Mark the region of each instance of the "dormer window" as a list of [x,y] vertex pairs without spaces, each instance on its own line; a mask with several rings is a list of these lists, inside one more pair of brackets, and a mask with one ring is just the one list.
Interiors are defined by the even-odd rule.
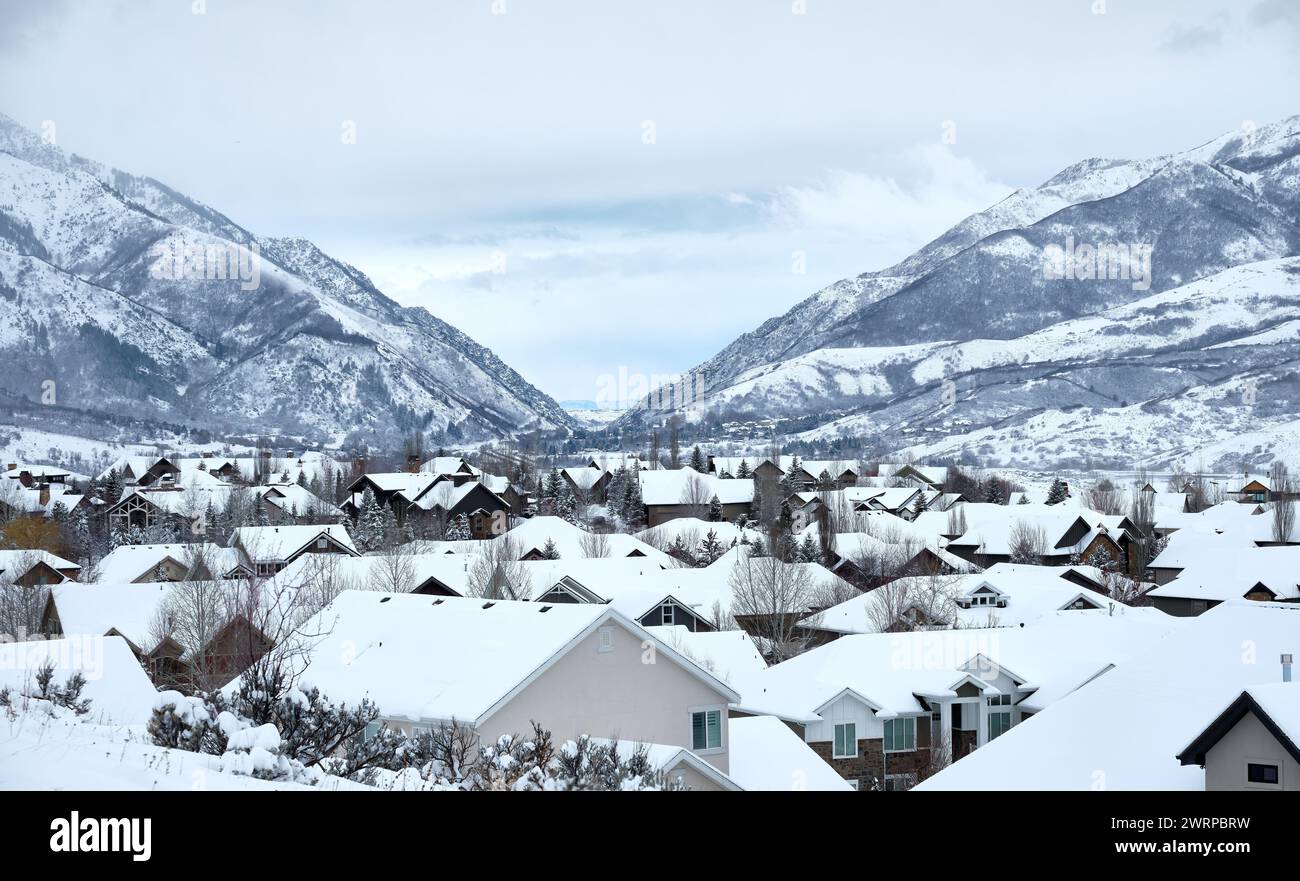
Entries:
[[675,608],[673,604],[667,602],[661,605],[661,625],[672,626],[675,622]]

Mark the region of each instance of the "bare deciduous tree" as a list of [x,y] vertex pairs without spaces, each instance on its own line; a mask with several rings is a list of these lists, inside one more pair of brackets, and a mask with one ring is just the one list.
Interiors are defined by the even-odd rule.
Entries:
[[515,538],[508,533],[504,535],[483,543],[467,573],[467,589],[470,595],[490,599],[527,600],[531,598],[532,585],[526,568],[520,560],[521,551]]
[[731,613],[742,628],[763,643],[762,648],[775,663],[797,655],[807,647],[809,636],[805,630],[797,626],[802,618],[806,620],[815,600],[813,583],[808,567],[786,563],[774,556],[757,556],[751,553],[742,555],[732,569],[728,580],[732,595]]
[[1273,497],[1272,506],[1272,536],[1275,543],[1284,544],[1292,541],[1292,535],[1295,523],[1295,513],[1294,500],[1295,488],[1285,463],[1279,461],[1274,463],[1270,473],[1270,489]]
[[1042,563],[1042,558],[1048,547],[1048,537],[1043,527],[1030,521],[1021,519],[1014,523],[1008,536],[1008,544],[1010,556],[1010,562],[1014,563],[1038,565]]

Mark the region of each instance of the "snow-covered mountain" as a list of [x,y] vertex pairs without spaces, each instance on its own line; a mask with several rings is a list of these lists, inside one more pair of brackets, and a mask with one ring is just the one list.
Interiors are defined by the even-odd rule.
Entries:
[[[302,239],[260,237],[219,212],[148,178],[131,175],[62,151],[0,114],[0,348],[2,389],[38,401],[53,379],[57,405],[91,411],[120,412],[223,431],[333,436],[406,431],[418,427],[471,439],[500,436],[531,428],[571,427],[572,417],[483,346],[421,308],[404,308],[381,293],[365,275]],[[208,270],[174,272],[176,254],[210,254]]]
[[[1154,463],[1192,454],[1227,432],[1244,436],[1266,422],[1300,415],[1300,398],[1289,389],[1300,296],[1294,255],[1300,254],[1300,116],[1252,131],[1230,134],[1180,154],[1141,161],[1088,160],[1075,164],[1037,188],[1022,190],[968,218],[894,267],[837,282],[737,340],[692,372],[704,376],[705,400],[689,413],[807,417],[833,412],[835,419],[805,434],[810,438],[849,436],[936,454],[973,453],[1006,461],[1043,464],[1070,459],[1135,459]],[[1045,258],[1071,245],[1121,246],[1129,272],[1076,273],[1055,278]],[[1218,434],[1184,433],[1184,420],[1212,399],[1217,415],[1189,420]],[[625,425],[648,421],[664,414],[643,406],[624,417]],[[1149,278],[1139,278],[1141,248],[1150,248]],[[1242,411],[1225,405],[1244,392],[1254,403]],[[1143,433],[1123,444],[1123,433],[1140,425]],[[1105,422],[1119,430],[1105,443]]]

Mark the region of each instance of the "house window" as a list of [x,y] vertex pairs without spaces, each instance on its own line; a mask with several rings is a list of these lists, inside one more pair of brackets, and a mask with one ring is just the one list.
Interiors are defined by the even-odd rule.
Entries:
[[664,603],[661,607],[661,623],[664,625],[672,625],[675,623],[674,614],[674,607],[672,603]]
[[847,781],[851,787],[855,791],[860,791],[860,783],[858,779],[851,779]]
[[989,729],[988,736],[989,740],[994,739],[1007,731],[1011,726],[1011,714],[1008,712],[994,712],[989,715]]
[[834,725],[833,758],[855,758],[858,754],[855,723],[842,723]]
[[915,717],[910,717],[886,720],[884,721],[884,751],[889,752],[914,751],[915,747]]
[[1280,781],[1280,770],[1277,764],[1247,763],[1247,779],[1249,783],[1272,785],[1278,785]]
[[316,540],[316,547],[319,549],[326,549],[328,546],[328,542],[326,537],[322,536]]
[[384,728],[384,723],[380,721],[372,721],[366,725],[362,732],[361,737],[362,742],[367,742],[373,739]]
[[708,710],[691,713],[692,741],[692,748],[696,750],[703,750],[720,749],[722,745],[721,722],[721,710]]
[[599,629],[599,640],[598,651],[601,653],[613,652],[613,627],[603,627]]

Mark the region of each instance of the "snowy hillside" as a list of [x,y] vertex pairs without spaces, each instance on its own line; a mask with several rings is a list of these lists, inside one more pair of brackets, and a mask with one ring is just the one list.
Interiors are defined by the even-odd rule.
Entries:
[[[260,238],[218,212],[148,178],[131,175],[61,152],[0,115],[0,336],[0,355],[7,364],[0,387],[35,401],[53,379],[59,405],[89,411],[122,412],[215,430],[329,436],[424,428],[472,440],[575,424],[565,411],[474,340],[420,308],[404,308],[382,294],[361,271],[333,259],[303,239]],[[177,254],[208,255],[206,267],[175,272]]]
[[[688,415],[804,417],[833,412],[834,420],[803,435],[810,440],[847,436],[895,449],[911,445],[935,455],[995,450],[1007,460],[1031,465],[1109,457],[1161,463],[1181,454],[1268,456],[1269,441],[1245,443],[1244,434],[1282,427],[1300,414],[1289,365],[1297,352],[1297,262],[1286,258],[1300,253],[1300,116],[1255,131],[1230,134],[1180,154],[1142,161],[1084,160],[1038,187],[1017,192],[962,222],[896,266],[835,283],[741,338],[693,371],[704,378],[705,404]],[[1125,247],[1123,271],[1101,264],[1095,276],[1052,277],[1045,257],[1072,244]],[[642,406],[623,417],[623,426],[642,424],[665,414]],[[1243,394],[1252,402],[1236,409],[1222,404]],[[1203,414],[1207,399],[1219,401],[1210,417]],[[1243,443],[1221,443],[1225,435],[1243,435]]]

